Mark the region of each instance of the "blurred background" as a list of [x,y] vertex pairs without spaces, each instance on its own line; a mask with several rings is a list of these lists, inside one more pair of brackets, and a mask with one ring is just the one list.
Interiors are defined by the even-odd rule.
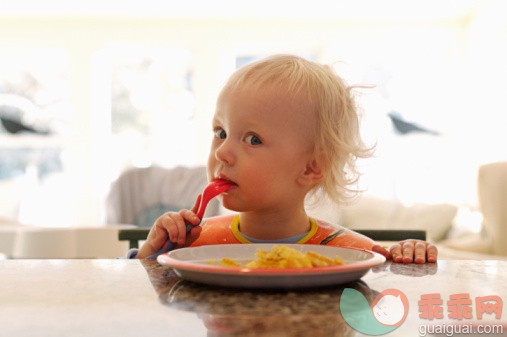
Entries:
[[315,0],[311,2],[257,0],[241,7],[236,1],[88,1],[84,2],[19,0],[0,2],[0,218],[46,227],[96,226],[104,224],[104,202],[112,182],[127,168],[157,165],[164,167],[205,165],[212,135],[211,123],[216,97],[224,81],[237,67],[269,54],[290,53],[332,65],[349,84],[373,86],[356,92],[361,107],[363,136],[367,143],[378,146],[374,157],[359,163],[363,176],[359,186],[372,196],[409,205],[415,203],[448,203],[467,207],[472,213],[477,207],[477,170],[480,165],[506,159],[507,71],[507,30],[502,1],[442,0],[414,1],[388,0]]

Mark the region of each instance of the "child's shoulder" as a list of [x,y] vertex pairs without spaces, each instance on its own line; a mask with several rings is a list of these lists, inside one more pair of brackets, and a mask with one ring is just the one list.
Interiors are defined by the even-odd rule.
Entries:
[[319,228],[331,230],[335,231],[338,230],[346,230],[346,228],[338,224],[332,223],[328,221],[316,218],[310,218],[314,220],[316,220],[315,221]]
[[314,235],[316,239],[320,240],[319,244],[324,245],[328,245],[344,247],[353,247],[365,249],[371,249],[374,243],[372,240],[362,235],[344,227],[337,224],[333,224],[324,220],[314,219],[318,226],[317,235]]
[[309,218],[312,224],[311,233],[311,237],[307,243],[314,244],[327,244],[323,242],[325,242],[327,238],[334,237],[343,233],[347,230],[341,226],[319,219],[313,218]]

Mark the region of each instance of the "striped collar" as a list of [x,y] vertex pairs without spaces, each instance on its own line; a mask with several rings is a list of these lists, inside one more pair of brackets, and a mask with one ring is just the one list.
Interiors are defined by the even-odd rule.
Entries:
[[[253,243],[245,237],[239,230],[239,215],[238,215],[234,217],[234,218],[231,225],[232,232],[236,239],[242,243]],[[295,243],[300,244],[302,244],[309,240],[313,235],[317,232],[318,226],[315,220],[311,217],[309,217],[311,228],[310,230],[305,236]]]

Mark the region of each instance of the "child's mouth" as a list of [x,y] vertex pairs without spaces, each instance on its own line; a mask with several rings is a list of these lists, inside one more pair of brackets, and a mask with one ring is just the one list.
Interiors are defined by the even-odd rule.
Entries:
[[233,189],[238,187],[238,184],[234,182],[228,178],[224,176],[220,175],[219,177],[214,179],[214,182],[219,184],[220,185],[229,185],[229,189],[227,190]]
[[221,178],[216,178],[212,181],[215,183],[221,185],[226,185],[237,186],[237,184],[231,180],[227,178],[219,177]]

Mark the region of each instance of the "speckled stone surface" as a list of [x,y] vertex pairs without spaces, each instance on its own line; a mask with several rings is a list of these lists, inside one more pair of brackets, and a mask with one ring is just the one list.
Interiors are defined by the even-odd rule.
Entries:
[[[211,287],[182,280],[169,268],[152,261],[126,260],[1,260],[0,265],[0,336],[234,336],[363,336],[345,323],[340,313],[339,301],[343,288],[353,288],[361,292],[371,303],[381,291],[391,288],[401,290],[409,299],[409,313],[404,323],[388,336],[418,336],[420,324],[435,323],[419,318],[418,303],[422,294],[439,293],[445,304],[451,294],[468,293],[470,297],[498,295],[507,303],[507,263],[499,261],[440,261],[436,264],[418,265],[386,264],[374,268],[359,281],[340,286],[297,291],[247,290]],[[494,324],[506,324],[505,311],[500,320],[491,319]],[[475,314],[473,319],[459,322],[465,324],[477,323]]]

